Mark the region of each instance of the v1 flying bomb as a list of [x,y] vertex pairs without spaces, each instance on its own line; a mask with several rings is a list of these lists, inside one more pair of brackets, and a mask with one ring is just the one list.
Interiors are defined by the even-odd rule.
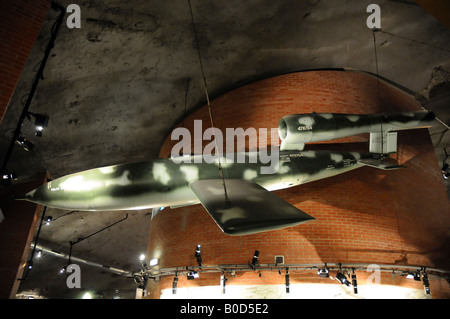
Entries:
[[[171,158],[116,165],[92,169],[55,179],[16,199],[24,200],[59,209],[89,211],[126,210],[134,210],[165,207],[178,207],[192,205],[201,203],[222,231],[229,235],[243,235],[284,228],[313,220],[313,217],[270,192],[338,175],[365,166],[386,170],[401,168],[402,166],[380,158],[380,153],[389,153],[383,146],[386,135],[388,140],[396,138],[392,131],[427,127],[431,126],[435,117],[433,113],[425,111],[386,114],[364,115],[355,114],[319,113],[289,115],[282,118],[279,124],[279,135],[282,142],[278,156],[278,169],[272,174],[261,174],[262,161],[228,162],[223,168],[223,175],[220,175],[218,162],[209,163],[197,160],[178,162]],[[306,143],[328,140],[362,133],[371,133],[370,145],[371,149],[379,149],[379,152],[308,151],[303,149]],[[244,153],[245,157],[251,157],[252,153]]]

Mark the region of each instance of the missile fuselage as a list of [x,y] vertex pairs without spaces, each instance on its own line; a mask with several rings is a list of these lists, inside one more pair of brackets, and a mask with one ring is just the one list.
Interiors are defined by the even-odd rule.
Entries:
[[[324,151],[302,151],[305,143],[329,140],[364,133],[386,132],[431,126],[435,117],[433,113],[425,111],[385,114],[338,114],[328,113],[296,114],[283,117],[279,124],[279,134],[282,142],[275,171],[269,174],[263,174],[262,167],[266,167],[267,162],[262,162],[259,156],[252,153],[237,153],[230,157],[228,153],[214,162],[206,160],[203,155],[185,156],[181,162],[174,159],[159,159],[143,162],[116,165],[92,169],[55,179],[28,193],[22,199],[46,206],[60,209],[94,211],[119,210],[133,210],[162,207],[173,207],[200,204],[199,197],[195,195],[190,185],[199,180],[217,181],[209,183],[199,183],[194,187],[202,196],[210,191],[219,179],[223,179],[225,192],[227,180],[240,180],[255,183],[269,191],[291,187],[344,173],[365,165],[385,169],[400,168],[398,165],[391,166],[380,163],[379,154],[350,152]],[[235,160],[242,155],[247,159],[243,161]],[[244,183],[233,184],[243,187]],[[261,190],[255,190],[259,195]]]
[[435,117],[432,112],[424,111],[418,111],[416,112],[407,112],[380,114],[351,114],[329,113],[293,114],[285,116],[279,120],[278,130],[281,142],[280,150],[303,150],[305,144],[313,142],[327,141],[344,137],[366,133],[383,133],[410,129],[431,127]]
[[[55,179],[28,193],[23,199],[46,206],[61,209],[91,211],[122,210],[134,210],[158,207],[179,206],[198,204],[198,200],[189,187],[190,182],[198,180],[216,179],[220,178],[218,161],[214,163],[176,163],[171,159],[159,159],[151,161],[125,164],[96,168]],[[372,154],[352,152],[317,151],[284,151],[279,154],[278,168],[275,174],[261,174],[260,169],[263,164],[259,162],[253,163],[229,163],[221,162],[225,183],[229,179],[236,179],[252,181],[270,191],[291,187],[340,174],[364,166],[359,160],[374,158]],[[245,153],[247,157],[252,153]]]

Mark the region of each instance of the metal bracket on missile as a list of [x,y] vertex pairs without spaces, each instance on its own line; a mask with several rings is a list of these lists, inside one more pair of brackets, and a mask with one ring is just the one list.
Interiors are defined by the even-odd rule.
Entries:
[[397,132],[385,132],[380,133],[370,133],[369,151],[370,153],[385,154],[397,153]]

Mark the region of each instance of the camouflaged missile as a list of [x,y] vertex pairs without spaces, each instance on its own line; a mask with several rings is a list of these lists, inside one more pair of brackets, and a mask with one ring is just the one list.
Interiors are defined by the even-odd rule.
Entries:
[[401,166],[379,162],[377,155],[367,153],[322,151],[285,151],[279,153],[279,160],[276,174],[260,174],[261,162],[251,163],[249,159],[255,153],[244,153],[247,158],[245,163],[222,162],[223,180],[219,174],[218,161],[209,164],[196,162],[176,164],[172,159],[159,159],[151,161],[118,165],[92,169],[55,179],[30,192],[20,199],[26,200],[46,206],[60,209],[90,211],[123,210],[134,210],[163,207],[177,207],[201,203],[224,233],[231,235],[242,235],[277,229],[310,221],[314,218],[275,195],[270,191],[291,187],[344,173],[366,165],[370,165],[383,169],[399,168]]
[[215,161],[205,160],[205,155],[183,156],[182,161],[178,158],[117,165],[93,169],[59,178],[51,181],[19,198],[50,207],[71,210],[95,211],[118,210],[135,210],[153,208],[187,206],[201,203],[222,231],[230,235],[251,234],[300,224],[315,219],[313,217],[275,195],[271,191],[290,187],[327,178],[353,170],[363,166],[370,166],[385,170],[402,168],[386,159],[380,158],[380,154],[368,153],[326,151],[300,151],[305,143],[338,138],[367,132],[373,134],[378,131],[386,132],[405,129],[430,126],[435,116],[427,111],[376,115],[324,114],[308,114],[291,115],[281,119],[279,130],[283,149],[290,148],[295,149],[278,152],[276,168],[273,174],[262,174],[262,168],[268,162],[261,160],[260,153],[243,153],[227,154]]
[[[424,111],[418,111],[416,112],[410,112],[379,114],[348,114],[326,113],[298,114],[288,115],[280,119],[278,129],[281,142],[280,150],[303,150],[305,143],[324,141],[365,133],[370,133],[374,135],[385,134],[384,140],[388,142],[386,132],[405,130],[415,128],[423,128],[432,126],[435,117],[432,112]],[[377,139],[371,138],[371,142],[376,143]],[[371,149],[376,149],[371,144]]]

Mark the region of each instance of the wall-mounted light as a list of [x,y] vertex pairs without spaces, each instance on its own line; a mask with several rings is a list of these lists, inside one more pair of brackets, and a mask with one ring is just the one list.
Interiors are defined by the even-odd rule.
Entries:
[[342,272],[338,271],[335,277],[336,277],[336,278],[340,283],[345,285],[348,286],[350,285],[350,283],[347,278]]
[[35,125],[36,130],[35,135],[35,136],[40,137],[42,136],[42,133],[45,127],[46,128],[48,126],[49,118],[50,117],[46,114],[41,114],[29,112],[27,114],[28,119],[31,121],[31,115],[32,116],[35,118],[34,122],[32,121]]
[[257,250],[255,250],[254,255],[251,262],[250,266],[253,270],[254,269],[259,265],[259,251]]
[[420,271],[417,271],[413,272],[409,272],[406,276],[407,279],[415,279],[413,280],[418,281],[422,280],[420,278]]
[[47,216],[47,218],[46,216],[44,220],[46,224],[46,225],[50,225],[50,224],[52,220],[52,216]]
[[17,138],[16,143],[19,145],[23,147],[25,151],[29,151],[33,149],[34,147],[34,143],[33,143],[27,139],[22,135],[21,135]]
[[358,292],[357,284],[357,280],[355,270],[353,267],[352,272],[352,285],[354,289],[354,293],[357,294]]
[[318,270],[318,274],[320,277],[327,278],[329,277],[329,268],[328,270],[327,265],[326,262],[324,268],[322,268]]
[[286,268],[285,281],[285,283],[286,293],[290,293],[290,283],[289,272],[289,268]]
[[201,267],[202,265],[201,249],[201,245],[199,243],[196,247],[195,254],[195,256],[197,260],[198,266]]
[[155,266],[159,264],[159,259],[154,258],[150,260],[149,264],[151,267]]
[[14,173],[6,173],[2,174],[2,184],[5,186],[9,186],[11,185],[13,180],[17,180],[17,175]]
[[188,280],[192,280],[199,277],[199,276],[198,272],[194,271],[189,271],[187,274],[187,278]]
[[175,275],[172,286],[172,294],[176,294],[177,290],[178,277],[176,273]]
[[220,279],[220,285],[222,288],[222,294],[225,294],[226,285],[226,281],[228,280],[226,277],[224,272],[222,270],[222,273]]
[[426,273],[423,273],[422,278],[423,283],[424,287],[425,293],[429,295],[430,294],[431,294],[429,283],[428,277]]

